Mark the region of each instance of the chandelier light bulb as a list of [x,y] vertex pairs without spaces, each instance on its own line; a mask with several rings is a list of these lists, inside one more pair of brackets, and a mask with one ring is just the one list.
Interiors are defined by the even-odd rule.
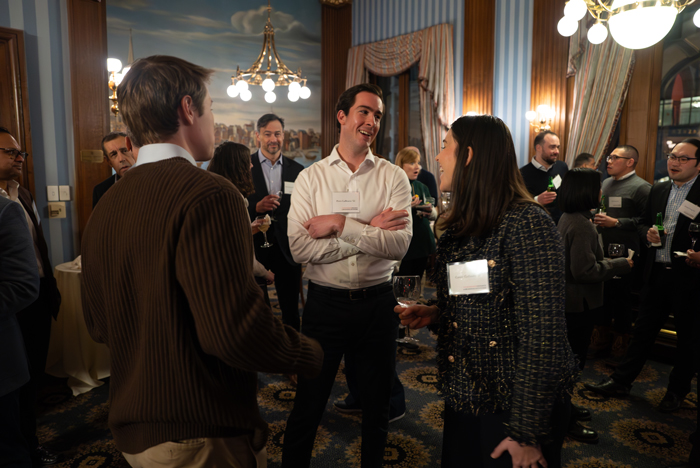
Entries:
[[239,94],[239,92],[238,87],[232,84],[227,89],[227,93],[229,97],[234,98],[238,96]]
[[121,73],[115,73],[114,78],[114,83],[118,86],[119,86],[123,79],[124,75]]
[[243,96],[243,92],[248,90],[249,87],[247,82],[242,80],[240,80],[236,83],[236,87],[238,88],[239,93],[241,93],[241,97]]
[[301,88],[301,86],[298,82],[294,81],[295,82],[290,83],[288,88],[290,93],[293,93],[298,94]]
[[698,10],[697,10],[693,17],[693,22],[696,27],[700,28],[700,9]]
[[107,61],[107,68],[109,72],[117,72],[121,70],[122,66],[122,64],[120,60],[115,58],[108,58]]
[[252,93],[250,90],[246,89],[240,93],[240,96],[242,100],[247,102],[248,101],[252,98]]
[[588,41],[594,44],[599,44],[605,41],[607,37],[608,33],[607,29],[602,23],[596,22],[589,30],[587,34]]
[[294,102],[298,101],[299,97],[299,94],[294,92],[290,90],[288,93],[288,97],[289,101]]
[[268,93],[273,91],[275,87],[275,84],[273,80],[269,78],[266,78],[262,83],[262,89],[266,92]]
[[564,9],[564,15],[574,21],[578,21],[582,19],[585,15],[587,11],[587,7],[584,0],[570,0],[566,5]]
[[264,98],[267,103],[271,103],[275,102],[276,98],[275,92],[269,91],[264,95]]
[[568,16],[563,16],[559,21],[557,25],[557,29],[560,34],[565,37],[569,37],[573,35],[577,31],[578,27],[578,22],[570,17]]
[[310,97],[311,93],[310,89],[306,86],[302,86],[299,92],[299,97],[302,99],[307,99]]
[[530,110],[531,111],[527,111],[525,114],[526,119],[530,122],[533,122],[537,117],[537,112]]
[[[658,1],[654,6],[645,6],[641,4],[634,8],[614,14],[608,21],[611,35],[615,41],[625,48],[634,49],[641,49],[649,47],[661,41],[669,32],[673,26],[678,10],[674,5],[663,5]],[[635,2],[633,0],[615,0],[612,6],[613,10]]]

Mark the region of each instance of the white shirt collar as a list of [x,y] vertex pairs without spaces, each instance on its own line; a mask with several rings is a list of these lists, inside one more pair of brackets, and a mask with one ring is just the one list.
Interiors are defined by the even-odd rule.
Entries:
[[622,176],[618,179],[614,179],[614,180],[619,181],[624,180],[633,176],[637,174],[636,173],[634,170],[629,173]]
[[[336,144],[333,149],[330,155],[326,158],[329,165],[339,164],[341,162],[347,165],[342,159],[338,151],[339,144]],[[374,155],[369,147],[364,160],[358,167],[358,169],[362,166],[367,162],[373,166],[376,165],[378,157]]]
[[534,158],[531,161],[533,165],[533,166],[542,171],[547,172],[553,165],[548,168],[541,164]]
[[177,145],[168,143],[157,143],[143,146],[139,149],[137,161],[133,166],[134,167],[150,163],[157,162],[176,157],[181,157],[188,160],[192,164],[196,166],[196,162],[189,152],[183,148]]

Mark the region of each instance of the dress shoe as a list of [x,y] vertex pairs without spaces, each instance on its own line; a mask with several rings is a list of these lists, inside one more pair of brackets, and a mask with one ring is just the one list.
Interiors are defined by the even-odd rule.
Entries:
[[39,464],[44,466],[56,464],[59,460],[59,454],[56,453],[50,450],[45,447],[40,445],[33,449],[31,454],[33,459]]
[[670,413],[675,411],[679,409],[684,398],[679,396],[673,392],[667,391],[665,395],[657,407],[658,411],[666,413]]
[[599,438],[597,432],[582,425],[577,421],[571,424],[570,424],[567,432],[567,436],[575,440],[585,443],[591,443],[589,444],[597,443]]
[[338,412],[347,414],[354,413],[361,413],[362,409],[360,405],[356,403],[352,405],[348,405],[344,400],[337,400],[334,404],[334,406]]
[[584,408],[579,407],[572,404],[571,407],[571,419],[577,421],[591,421],[591,415],[590,411]]
[[598,394],[609,397],[617,398],[621,398],[629,396],[631,386],[627,386],[617,383],[610,378],[602,380],[599,384],[583,384],[586,389]]
[[389,419],[390,418],[388,422],[391,423],[401,419],[406,415],[405,411],[400,414],[394,415],[392,415],[390,411]]

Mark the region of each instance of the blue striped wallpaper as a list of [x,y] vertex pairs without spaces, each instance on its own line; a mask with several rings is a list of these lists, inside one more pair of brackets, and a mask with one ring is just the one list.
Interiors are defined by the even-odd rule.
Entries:
[[534,0],[496,0],[496,7],[494,86],[494,114],[503,120],[511,130],[520,167],[528,162],[530,126],[524,115],[530,108],[532,55],[533,17]]
[[352,46],[378,41],[413,32],[442,23],[449,23],[453,25],[454,37],[453,46],[454,50],[455,90],[455,108],[457,116],[461,115],[462,109],[463,76],[464,10],[464,0],[354,0],[352,7],[352,20],[353,24],[352,39]]

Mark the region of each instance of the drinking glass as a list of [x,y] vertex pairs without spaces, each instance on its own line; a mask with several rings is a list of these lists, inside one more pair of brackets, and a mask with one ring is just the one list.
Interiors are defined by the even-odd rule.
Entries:
[[255,218],[257,219],[255,220],[262,220],[261,224],[257,228],[262,232],[264,236],[265,242],[261,247],[264,248],[268,248],[272,246],[274,244],[269,243],[267,239],[266,233],[268,230],[271,224],[271,219],[267,219],[266,216],[259,216]]
[[[623,257],[625,249],[625,248],[624,244],[610,244],[608,248],[608,254],[610,258],[618,258]],[[614,275],[613,279],[620,279],[620,277]]]
[[449,192],[443,192],[441,195],[441,203],[442,213],[444,214],[448,212],[450,208],[451,197],[451,193]]
[[[393,289],[394,295],[399,305],[405,308],[415,305],[420,297],[421,291],[421,276],[394,276]],[[418,341],[410,336],[410,328],[405,327],[406,337],[395,340],[400,343],[417,343]]]
[[697,240],[700,235],[700,223],[698,223],[692,222],[694,223],[690,223],[688,231],[691,238],[692,244],[692,250],[695,250],[695,244]]
[[[277,191],[272,194],[278,196],[280,201],[281,201],[283,195],[283,191]],[[275,217],[276,208],[274,208],[271,213],[271,221],[277,221],[277,219]]]

